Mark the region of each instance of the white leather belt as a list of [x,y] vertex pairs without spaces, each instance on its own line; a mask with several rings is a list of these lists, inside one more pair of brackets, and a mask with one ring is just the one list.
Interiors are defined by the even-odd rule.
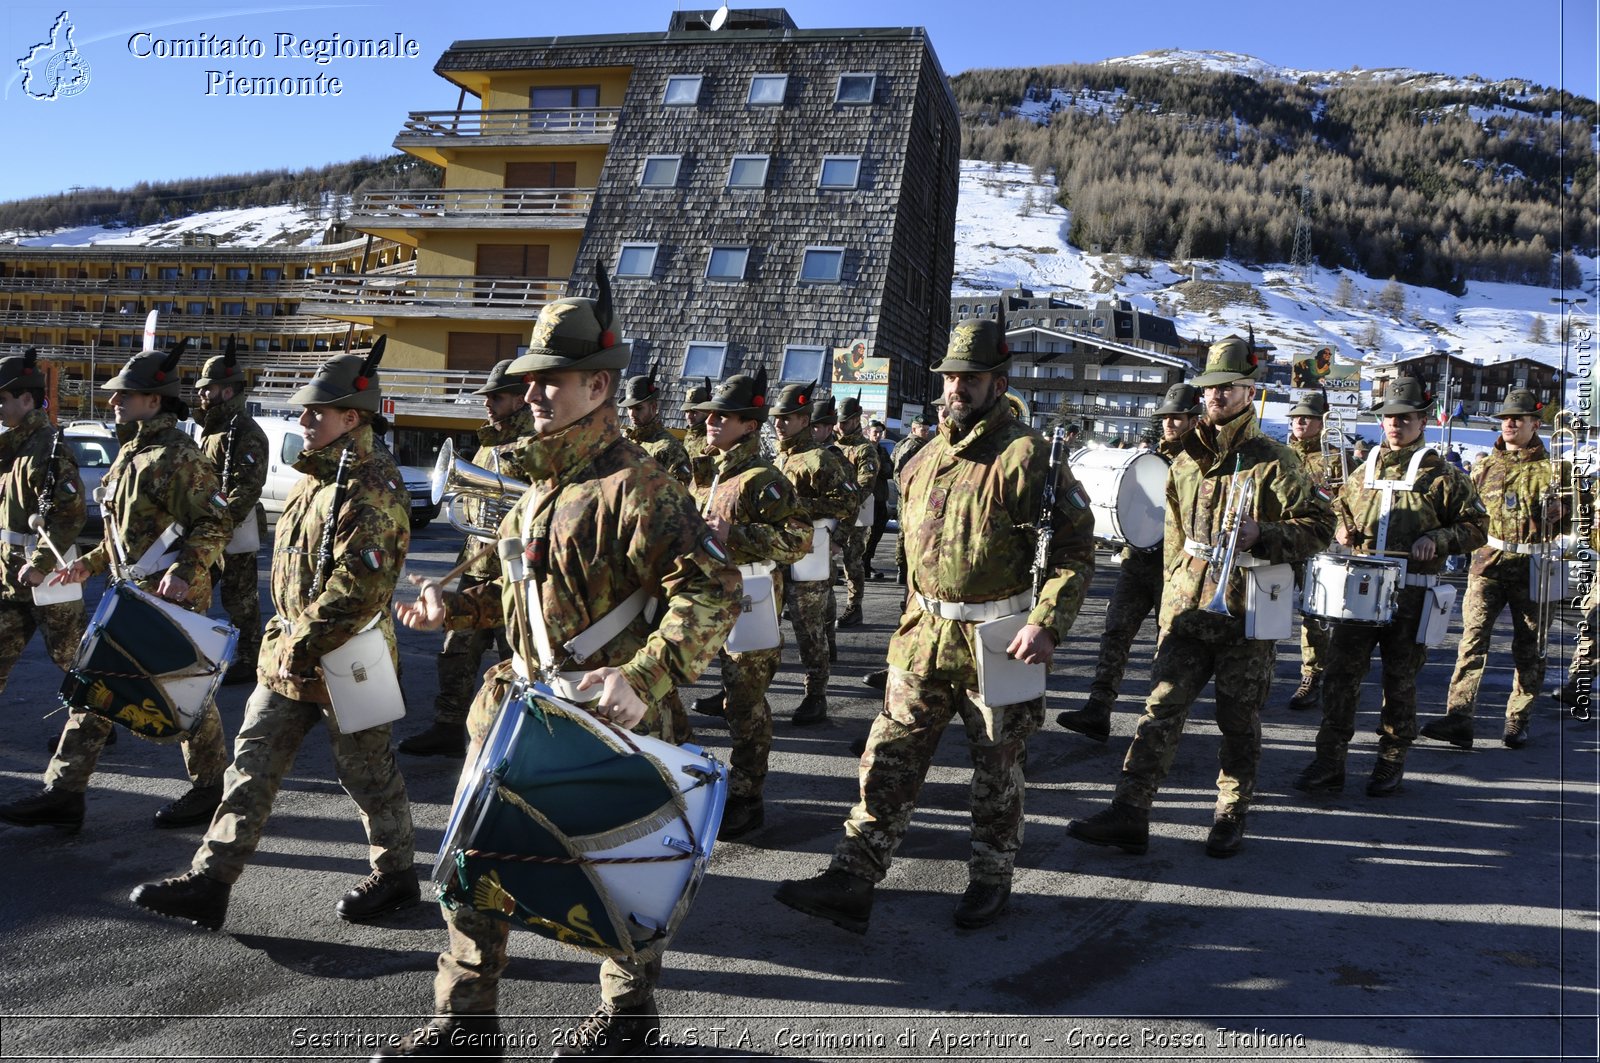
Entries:
[[1510,543],[1489,534],[1486,545],[1498,551],[1522,555],[1540,555],[1550,552],[1555,543]]
[[[598,684],[585,690],[578,690],[576,684],[587,673],[583,671],[569,671],[559,673],[552,677],[539,676],[538,680],[545,683],[564,699],[581,704],[598,699],[602,690],[602,685]],[[519,654],[513,654],[512,661],[515,674],[524,679],[531,679],[525,659]]]
[[757,562],[736,566],[742,578],[748,578],[766,576],[770,576],[776,567],[775,562]]
[[19,547],[26,551],[32,551],[38,541],[37,536],[28,534],[11,531],[7,529],[0,529],[0,544]]
[[1439,577],[1435,574],[1415,574],[1407,573],[1404,579],[1404,586],[1409,587],[1429,588],[1438,585]]
[[944,619],[971,622],[983,622],[1011,615],[1029,606],[1032,599],[1031,591],[1024,590],[1006,599],[981,602],[942,602],[917,593],[915,597],[926,612]]

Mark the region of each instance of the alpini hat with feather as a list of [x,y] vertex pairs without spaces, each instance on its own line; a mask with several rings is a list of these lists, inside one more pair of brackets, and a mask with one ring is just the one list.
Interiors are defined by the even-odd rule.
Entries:
[[511,375],[509,371],[513,359],[504,359],[497,362],[491,369],[484,385],[472,392],[476,395],[489,395],[501,392],[512,391],[520,393],[526,390],[526,386],[520,377]]
[[380,336],[366,355],[351,353],[336,356],[323,364],[309,383],[289,398],[292,405],[323,405],[379,413],[382,402],[377,372],[386,344],[386,336]]
[[951,333],[944,359],[930,368],[933,373],[980,373],[1003,372],[1010,367],[1011,355],[1006,339],[1004,312],[1002,307],[998,320],[979,319],[960,322]]
[[1433,403],[1433,396],[1426,392],[1421,382],[1410,376],[1397,376],[1390,382],[1383,395],[1383,402],[1371,411],[1376,417],[1425,412]]
[[689,390],[686,397],[686,403],[691,406],[709,400],[713,390],[709,377],[701,377],[702,383],[692,386]]
[[231,335],[226,344],[223,354],[211,357],[203,365],[200,377],[195,382],[196,388],[203,388],[214,385],[236,388],[236,393],[242,393],[248,385],[248,380],[243,368],[237,363],[235,338]]
[[622,370],[628,365],[631,355],[629,347],[618,341],[610,282],[603,269],[597,266],[595,276],[600,291],[597,299],[568,297],[545,304],[536,320],[526,352],[513,361],[509,371],[516,375],[547,371],[590,370]]
[[630,377],[623,382],[622,395],[617,404],[620,408],[628,408],[659,400],[660,392],[657,382],[658,364],[652,364],[647,373]]
[[765,367],[759,367],[753,375],[737,374],[720,383],[708,401],[697,404],[696,409],[709,413],[716,412],[737,414],[756,420],[764,420],[769,412],[766,396],[767,378]]
[[181,379],[176,369],[188,344],[187,338],[171,344],[165,352],[154,350],[143,351],[129,360],[120,371],[102,386],[102,390],[135,392],[180,398]]
[[1329,410],[1329,403],[1326,394],[1320,390],[1306,392],[1295,406],[1289,410],[1287,416],[1291,417],[1300,416],[1319,418],[1325,417]]
[[810,413],[814,407],[812,393],[817,385],[815,381],[802,384],[789,384],[782,388],[772,406],[771,411],[774,415],[784,415],[802,412]]
[[819,424],[837,424],[838,420],[834,397],[830,395],[816,401],[811,407],[810,423],[814,425]]
[[1181,415],[1199,415],[1202,411],[1200,390],[1191,384],[1181,382],[1170,386],[1165,395],[1163,403],[1153,411],[1153,416]]
[[1492,416],[1499,418],[1518,416],[1526,416],[1541,417],[1544,409],[1544,403],[1540,402],[1530,389],[1522,388],[1513,388],[1507,392],[1501,406]]
[[23,355],[0,360],[0,391],[18,392],[28,389],[46,387],[45,373],[37,366],[38,349],[30,346]]
[[1190,382],[1200,389],[1230,384],[1241,381],[1254,382],[1259,379],[1262,369],[1259,359],[1255,352],[1253,339],[1247,340],[1233,335],[1209,346],[1204,372]]

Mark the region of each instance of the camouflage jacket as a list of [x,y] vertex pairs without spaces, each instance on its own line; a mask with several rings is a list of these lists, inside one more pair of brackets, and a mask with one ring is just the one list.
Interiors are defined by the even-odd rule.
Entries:
[[[47,489],[46,480],[53,474],[45,531],[61,551],[69,550],[86,523],[87,504],[74,452],[64,440],[54,446],[59,434],[44,411],[36,410],[26,415],[16,427],[0,434],[0,528],[13,535],[36,536],[29,524],[30,518],[40,512],[41,493]],[[60,566],[49,547],[38,541],[31,552],[11,542],[0,545],[3,573],[0,577],[0,600],[31,600],[31,590],[16,577],[24,565],[46,574]],[[56,451],[53,469],[50,458],[53,445]]]
[[928,441],[913,435],[908,435],[896,444],[890,456],[890,463],[893,477],[898,481],[905,465]]
[[[904,468],[900,512],[911,591],[935,600],[954,602],[1000,601],[1030,589],[1036,546],[1035,526],[1049,466],[1049,445],[1041,435],[1015,418],[1008,404],[999,402],[959,439],[948,422]],[[1063,643],[1078,613],[1093,573],[1093,521],[1086,493],[1063,460],[1058,471],[1057,504],[1050,516],[1054,536],[1044,586],[1027,620],[1048,629]],[[931,615],[913,596],[888,647],[888,664],[921,675],[956,675],[975,683],[975,624]]]
[[874,496],[878,466],[881,456],[877,445],[867,440],[860,432],[849,435],[837,437],[836,444],[853,474],[854,482],[860,490],[860,501],[864,504],[866,498]]
[[[1325,453],[1318,439],[1294,439],[1290,438],[1288,445],[1300,458],[1304,469],[1315,485],[1331,490],[1329,475],[1330,459],[1337,461],[1342,453],[1336,449]],[[1353,464],[1353,460],[1346,451],[1343,455],[1345,462],[1345,472]]]
[[833,519],[843,521],[853,516],[857,509],[859,496],[849,468],[833,451],[816,442],[807,430],[779,441],[777,467],[793,486],[799,503],[810,521]]
[[[514,455],[521,441],[534,433],[532,414],[528,407],[520,406],[503,424],[487,423],[476,430],[480,446],[471,460],[475,464],[524,483],[528,479],[516,462]],[[477,557],[462,574],[468,580],[489,581],[497,579],[502,568],[492,541],[468,535],[456,559],[456,565],[466,561],[470,555]],[[492,529],[499,523],[490,516],[490,508],[481,498],[462,498],[457,506],[458,516],[472,526],[482,529]]]
[[[1412,490],[1387,492],[1364,487],[1366,465],[1354,468],[1336,500],[1341,522],[1353,528],[1353,545],[1370,553],[1381,548],[1391,553],[1408,553],[1415,542],[1426,535],[1434,541],[1437,553],[1429,562],[1408,561],[1408,572],[1425,574],[1440,572],[1448,555],[1470,553],[1485,544],[1489,517],[1475,487],[1467,476],[1433,451],[1424,455]],[[1396,452],[1385,442],[1376,450],[1379,479],[1403,479],[1415,454],[1429,447],[1422,439]],[[1382,509],[1383,495],[1392,494],[1393,500],[1386,540],[1381,546],[1376,542]]]
[[650,424],[637,429],[631,427],[624,430],[625,437],[640,447],[680,482],[687,487],[692,481],[690,456],[683,443],[658,421],[654,421]]
[[[276,614],[267,622],[258,659],[263,684],[278,694],[298,700],[327,704],[329,698],[317,668],[322,656],[340,647],[377,617],[395,662],[398,658],[389,607],[410,541],[410,501],[401,474],[387,450],[375,445],[371,426],[362,425],[327,447],[302,451],[293,466],[305,475],[292,486],[274,538],[270,588]],[[350,453],[343,475],[344,491],[335,521],[330,528],[339,463],[348,444]],[[326,579],[322,579],[324,539],[331,564]],[[280,669],[293,678],[280,678]]]
[[722,517],[730,526],[724,545],[734,565],[773,561],[788,565],[803,558],[810,550],[814,530],[794,488],[781,472],[762,456],[760,437],[754,434],[717,459],[717,487],[713,497],[709,486],[694,488],[694,497],[706,516]]
[[[551,644],[557,648],[591,626],[642,587],[660,598],[654,621],[638,616],[617,637],[582,663],[557,661],[564,671],[616,665],[646,704],[655,707],[674,686],[694,682],[726,641],[737,614],[742,580],[706,526],[687,490],[640,449],[622,438],[614,407],[603,407],[557,433],[525,439],[515,456],[533,485],[499,527],[502,538],[527,539],[529,552],[543,557],[545,572],[536,589]],[[447,627],[454,629],[506,626],[511,647],[534,669],[538,661],[524,596],[536,583],[502,580],[496,585],[482,585],[446,596]]]
[[1327,495],[1317,491],[1294,450],[1261,434],[1253,409],[1248,409],[1219,427],[1203,420],[1182,439],[1182,450],[1168,474],[1163,548],[1166,578],[1160,613],[1160,628],[1211,641],[1233,641],[1244,639],[1245,591],[1244,564],[1236,563],[1224,598],[1232,617],[1202,610],[1215,594],[1220,562],[1212,564],[1186,550],[1186,542],[1195,542],[1209,548],[1225,543],[1223,532],[1230,524],[1228,504],[1236,476],[1250,470],[1256,484],[1255,503],[1249,514],[1258,522],[1261,536],[1246,554],[1258,562],[1298,564],[1327,548],[1335,524]]
[[[1562,461],[1558,484],[1567,510],[1562,519],[1545,526],[1542,507],[1557,469],[1542,441],[1536,435],[1529,447],[1517,452],[1507,449],[1502,438],[1475,465],[1470,477],[1487,512],[1486,534],[1509,544],[1545,543],[1573,528],[1575,514],[1583,507],[1573,505],[1570,468]],[[1528,555],[1500,550],[1486,544],[1473,554],[1471,574],[1511,580],[1527,580]]]
[[[230,520],[234,526],[247,519],[256,519],[264,540],[266,528],[264,511],[257,508],[266,480],[269,462],[269,443],[264,431],[246,411],[246,399],[240,395],[205,412],[200,443],[201,449],[216,471],[225,497]],[[230,468],[229,442],[230,433],[233,437]]]
[[682,444],[691,463],[702,456],[706,450],[706,424],[702,421],[699,425],[689,424],[682,440]]
[[176,427],[176,416],[164,412],[137,424],[133,438],[125,444],[103,479],[105,527],[103,541],[81,559],[93,575],[107,571],[116,557],[112,536],[114,531],[126,563],[134,566],[169,526],[175,523],[184,528],[177,559],[166,571],[151,573],[137,584],[151,594],[169,572],[190,585],[191,592],[187,607],[201,612],[208,608],[211,600],[210,569],[219,562],[232,530],[217,474],[190,436]]

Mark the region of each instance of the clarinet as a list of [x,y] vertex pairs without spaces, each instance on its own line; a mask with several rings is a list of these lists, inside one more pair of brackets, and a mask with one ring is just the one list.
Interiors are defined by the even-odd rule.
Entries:
[[237,413],[230,422],[227,438],[225,444],[221,482],[221,493],[226,497],[230,496],[233,467],[234,452],[239,416]]
[[317,556],[317,575],[307,593],[308,600],[316,599],[331,573],[333,565],[333,540],[335,527],[345,494],[345,474],[352,447],[347,441],[340,458],[335,477],[335,493],[319,544]]
[[1053,433],[1048,462],[1047,478],[1041,492],[1039,514],[1035,522],[1036,548],[1032,571],[1033,600],[1036,606],[1050,571],[1050,558],[1053,542],[1053,516],[1055,508],[1059,470],[1065,443],[1066,433],[1064,428],[1057,426]]
[[53,495],[59,479],[58,462],[59,452],[63,431],[58,427],[55,432],[47,461],[44,481],[38,501],[38,512],[41,520],[47,523],[55,504]]

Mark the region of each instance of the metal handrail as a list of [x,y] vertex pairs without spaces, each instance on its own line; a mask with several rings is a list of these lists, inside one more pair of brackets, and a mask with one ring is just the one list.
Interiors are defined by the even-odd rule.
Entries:
[[582,218],[587,215],[593,204],[594,190],[574,188],[482,188],[478,189],[402,189],[373,191],[362,194],[352,209],[352,218],[403,218],[410,219],[454,215],[525,215]]
[[565,295],[566,278],[529,278],[468,275],[368,275],[324,278],[319,290],[305,296],[305,303],[378,306],[503,307],[535,307]]
[[427,111],[410,112],[399,138],[410,135],[443,138],[511,136],[550,134],[610,134],[616,131],[621,109],[616,107],[493,109]]

